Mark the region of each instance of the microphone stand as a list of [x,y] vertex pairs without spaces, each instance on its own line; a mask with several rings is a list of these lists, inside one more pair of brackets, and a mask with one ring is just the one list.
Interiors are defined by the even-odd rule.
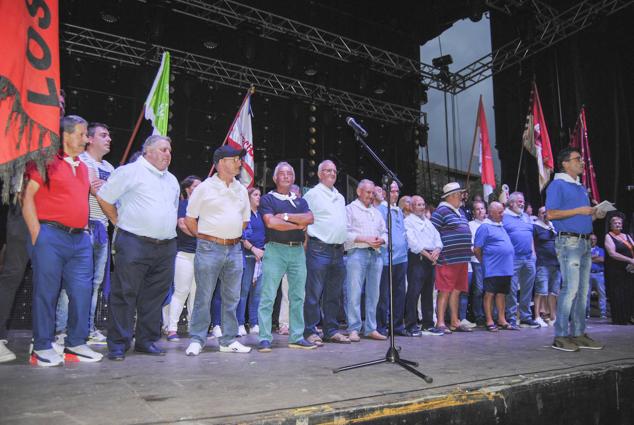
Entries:
[[384,171],[383,182],[387,186],[388,199],[387,218],[388,240],[387,248],[388,252],[389,290],[389,304],[390,308],[389,321],[389,341],[390,345],[385,357],[369,361],[342,367],[333,370],[333,373],[369,366],[376,364],[387,363],[397,364],[424,380],[427,383],[433,383],[433,378],[421,372],[414,368],[419,366],[419,363],[401,358],[399,353],[400,349],[395,346],[393,306],[393,276],[392,272],[393,258],[392,235],[392,227],[391,208],[389,196],[391,183],[396,182],[400,188],[402,184],[397,177],[384,163],[367,144],[359,133],[355,131],[355,138],[369,154],[381,167]]

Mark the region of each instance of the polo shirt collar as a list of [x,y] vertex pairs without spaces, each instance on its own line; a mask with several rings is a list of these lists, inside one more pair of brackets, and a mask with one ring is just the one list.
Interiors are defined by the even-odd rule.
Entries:
[[554,180],[561,180],[565,181],[569,183],[573,183],[578,185],[582,185],[578,176],[575,180],[569,174],[565,173],[555,173]]
[[495,222],[487,218],[481,223],[486,224],[487,224],[495,226],[502,227],[503,225],[503,223],[501,222]]
[[553,223],[547,224],[539,219],[535,221],[534,220],[534,225],[536,225],[547,230],[553,231],[554,233],[554,228],[552,224]]
[[211,177],[210,178],[210,183],[215,186],[221,187],[228,190],[235,192],[239,191],[241,184],[235,179],[227,186],[225,182],[219,178],[218,174],[216,173]]
[[374,207],[371,203],[369,207],[367,207],[358,199],[356,199],[352,202],[352,206],[353,205],[360,209],[364,211],[369,211],[371,212]]
[[445,201],[441,201],[443,202],[440,202],[439,207],[441,206],[445,206],[449,208],[455,212],[456,214],[461,215],[460,212],[460,210],[449,203]]
[[334,186],[331,188],[328,187],[322,183],[318,183],[316,187],[317,187],[329,196],[334,198],[335,197],[340,193],[338,191]]
[[140,162],[141,164],[142,165],[153,173],[162,176],[166,174],[167,173],[167,169],[163,171],[159,170],[142,156],[137,159],[137,162]]

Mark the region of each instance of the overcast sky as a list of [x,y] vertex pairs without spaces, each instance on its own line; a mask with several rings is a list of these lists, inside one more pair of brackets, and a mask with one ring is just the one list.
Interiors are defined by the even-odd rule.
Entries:
[[[451,167],[466,171],[468,167],[476,117],[479,96],[482,95],[488,126],[497,179],[500,175],[499,157],[495,145],[495,125],[493,109],[493,95],[492,80],[488,78],[453,97],[456,113],[452,115],[452,96],[447,94],[447,103],[449,134],[449,163]],[[454,59],[449,71],[456,71],[491,52],[490,21],[485,15],[480,22],[475,23],[468,19],[457,22],[438,37],[421,46],[421,61],[431,64],[433,58],[448,54]],[[432,88],[428,92],[429,103],[422,108],[428,114],[429,132],[429,149],[431,161],[438,164],[447,165],[444,101],[443,93]],[[472,173],[478,174],[477,145],[472,167]],[[456,149],[454,149],[454,135],[456,140]],[[455,123],[456,131],[452,131]]]

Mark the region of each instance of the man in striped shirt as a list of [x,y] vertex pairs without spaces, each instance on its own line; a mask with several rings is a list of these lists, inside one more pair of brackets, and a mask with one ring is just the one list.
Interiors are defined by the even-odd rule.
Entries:
[[[438,291],[437,312],[437,328],[447,334],[453,331],[466,332],[471,332],[471,328],[460,323],[458,312],[460,292],[468,292],[468,264],[472,255],[471,233],[465,214],[459,208],[461,204],[461,195],[463,191],[458,183],[452,181],[443,187],[442,201],[432,215],[431,220],[441,236],[443,248],[437,261],[436,274],[436,287]],[[448,304],[451,320],[449,328],[445,323],[445,315]]]

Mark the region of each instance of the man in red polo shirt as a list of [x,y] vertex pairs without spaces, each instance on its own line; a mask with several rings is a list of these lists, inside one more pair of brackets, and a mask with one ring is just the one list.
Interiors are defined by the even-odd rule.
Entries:
[[85,344],[89,333],[89,316],[92,291],[92,277],[93,269],[92,246],[87,229],[89,211],[88,198],[90,184],[87,167],[79,160],[78,155],[83,152],[87,141],[87,122],[79,116],[70,115],[62,118],[61,123],[62,142],[63,148],[47,166],[46,181],[34,165],[27,168],[27,184],[24,192],[22,213],[30,234],[27,244],[33,268],[33,348],[31,362],[44,367],[62,365],[64,360],[54,348],[55,315],[58,296],[62,287],[66,290],[69,300],[68,335],[65,342],[64,357],[67,361],[96,362],[102,360],[102,355],[93,351]]

